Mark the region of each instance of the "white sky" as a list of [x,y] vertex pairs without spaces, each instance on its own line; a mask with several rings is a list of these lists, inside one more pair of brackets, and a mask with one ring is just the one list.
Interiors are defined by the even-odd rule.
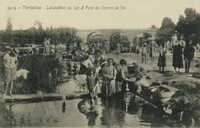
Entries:
[[[160,27],[163,17],[171,17],[175,24],[178,20],[180,14],[184,14],[185,8],[190,8],[190,7],[194,8],[198,12],[200,12],[200,0],[0,0],[0,29],[5,29],[8,16],[10,16],[13,24],[13,29],[25,29],[34,26],[34,22],[37,20],[41,22],[44,28],[52,26],[55,27],[65,26],[78,28],[79,29],[84,29],[107,28],[149,28],[153,23],[158,27]],[[54,10],[52,11],[46,10],[46,6],[53,6],[51,5],[66,6],[110,6],[125,6],[127,10],[83,10],[79,11],[75,10]],[[13,6],[22,7],[23,5],[42,6],[42,10],[15,10],[9,11],[7,6]]]

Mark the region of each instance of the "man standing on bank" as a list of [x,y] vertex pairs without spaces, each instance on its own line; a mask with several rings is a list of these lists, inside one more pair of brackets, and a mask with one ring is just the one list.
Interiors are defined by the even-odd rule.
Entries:
[[192,40],[189,40],[189,43],[185,46],[184,51],[185,66],[185,73],[189,73],[190,66],[191,62],[193,59],[195,50],[192,45]]
[[8,87],[10,83],[10,88],[9,95],[12,96],[13,96],[12,93],[13,85],[13,81],[16,80],[17,76],[16,72],[17,68],[18,61],[17,60],[17,56],[19,52],[20,51],[16,48],[13,48],[11,51],[11,52],[5,54],[3,58],[4,69],[5,79],[5,89],[4,96],[7,95]]

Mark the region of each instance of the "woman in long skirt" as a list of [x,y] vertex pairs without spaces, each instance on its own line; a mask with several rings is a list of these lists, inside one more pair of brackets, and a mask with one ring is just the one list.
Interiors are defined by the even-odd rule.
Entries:
[[177,67],[178,69],[178,73],[180,70],[180,68],[183,68],[183,63],[182,54],[182,50],[183,46],[180,44],[178,43],[174,45],[173,48],[173,62],[172,66],[174,67],[174,72],[176,72]]
[[110,57],[107,61],[107,66],[106,64],[102,70],[102,75],[103,79],[102,86],[102,93],[104,97],[108,97],[115,93],[116,91],[115,84],[115,80],[117,72],[114,66],[113,65],[114,60],[111,58]]
[[164,72],[164,68],[166,65],[166,56],[165,58],[166,51],[164,47],[160,46],[159,56],[158,61],[157,67],[158,66],[159,67],[159,71],[160,71]]

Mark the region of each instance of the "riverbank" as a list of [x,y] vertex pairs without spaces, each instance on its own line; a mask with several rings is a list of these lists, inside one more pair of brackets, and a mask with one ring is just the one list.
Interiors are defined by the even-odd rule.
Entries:
[[[167,55],[166,59],[167,59],[166,63],[165,72],[162,72],[164,73],[158,71],[157,62],[157,55],[154,62],[150,62],[149,57],[147,63],[141,63],[141,55],[139,54],[120,54],[118,57],[117,55],[113,53],[110,53],[105,55],[106,58],[112,58],[116,61],[114,62],[119,62],[120,59],[126,59],[129,64],[131,63],[135,63],[144,68],[147,72],[147,74],[151,76],[152,78],[153,79],[161,82],[161,83],[163,82],[169,85],[174,87],[174,82],[178,82],[179,83],[183,81],[184,79],[185,83],[197,83],[199,82],[199,78],[195,77],[193,77],[194,75],[199,74],[200,70],[200,68],[194,66],[200,62],[196,60],[192,62],[191,67],[191,73],[184,73],[184,72],[183,68],[180,73],[173,73],[173,67],[171,66],[172,62],[172,57],[169,55]],[[77,84],[73,80],[69,82],[59,83],[60,84],[55,86],[59,86],[57,87],[62,88],[62,93],[68,93],[66,94],[73,93],[74,89]],[[25,65],[30,62],[29,61],[27,61],[23,63]],[[35,66],[38,70],[39,71],[40,67],[37,68],[37,64],[35,64]],[[47,83],[44,84],[49,87],[49,85],[46,85]],[[31,94],[29,93],[26,91],[27,94]],[[42,85],[41,87],[44,86],[44,85],[40,84],[41,85]],[[200,86],[198,85],[198,83],[196,87]],[[28,86],[26,85],[25,87],[27,88]],[[34,89],[36,89],[34,84]],[[181,91],[181,87],[177,87],[180,88]],[[36,85],[39,87],[41,86]],[[197,56],[196,56],[197,58],[199,57]],[[38,83],[40,81],[39,79]],[[1,82],[2,84],[4,83],[2,82]],[[21,88],[16,88],[19,89]],[[36,63],[35,61],[34,63]],[[37,72],[39,73],[41,72]],[[185,86],[187,86],[186,84]],[[57,88],[53,88],[55,89]],[[57,90],[53,90],[55,91]],[[17,94],[16,92],[15,94]],[[2,86],[1,87],[2,89]]]
[[[171,60],[172,60],[171,56],[167,56],[167,65],[164,72],[163,73],[158,71],[157,62],[157,57],[156,57],[154,62],[150,62],[148,57],[148,62],[146,63],[141,63],[141,55],[139,54],[122,54],[117,57],[115,54],[111,53],[106,55],[106,59],[111,57],[118,63],[121,58],[126,59],[129,64],[134,63],[135,63],[144,68],[149,76],[153,79],[158,81],[161,83],[163,82],[168,85],[174,87],[178,88],[179,90],[172,98],[170,101],[171,104],[178,103],[174,105],[183,111],[184,109],[186,109],[179,106],[183,104],[182,101],[191,101],[192,106],[195,106],[192,108],[194,108],[192,112],[193,113],[198,113],[200,110],[196,108],[195,107],[200,104],[199,99],[200,99],[200,95],[198,95],[200,87],[199,80],[199,78],[195,77],[193,77],[194,74],[198,74],[200,70],[197,66],[196,68],[195,65],[199,63],[199,61],[194,61],[191,66],[191,73],[184,73],[184,69],[183,71],[182,69],[180,73],[174,73],[171,64]],[[66,103],[68,103],[70,99],[77,99],[84,98],[82,99],[88,98],[88,97],[87,93],[76,93],[75,94],[74,89],[77,85],[73,79],[70,80],[59,84],[57,87],[59,87],[57,93],[44,93],[44,92],[36,94],[32,94],[22,95],[14,94],[14,97],[6,96],[5,99],[8,104],[23,103],[32,102],[57,100],[61,100],[64,98],[63,97],[67,99]],[[198,118],[199,120],[199,115],[197,114],[195,116],[195,122]],[[180,117],[176,117],[175,119],[180,121]],[[136,106],[132,106],[133,109]],[[194,99],[191,97],[195,97]],[[175,100],[178,99],[180,100]]]

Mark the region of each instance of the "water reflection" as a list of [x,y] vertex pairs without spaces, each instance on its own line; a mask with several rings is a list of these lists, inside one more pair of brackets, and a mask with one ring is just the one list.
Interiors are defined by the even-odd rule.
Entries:
[[6,119],[8,123],[4,126],[41,126],[50,123],[56,123],[57,121],[56,116],[53,116],[50,109],[52,109],[49,107],[55,107],[55,108],[57,111],[60,110],[56,104],[53,105],[52,103],[48,102],[41,102],[39,103],[24,104],[14,105],[7,105],[5,111],[6,109],[7,114],[5,115],[5,119]]
[[148,104],[141,102],[139,98],[135,98],[132,94],[124,95],[119,95],[112,97],[108,99],[98,99],[95,104],[91,104],[89,99],[85,99],[67,100],[66,102],[60,101],[53,101],[32,103],[18,104],[10,105],[0,104],[0,126],[21,126],[25,127],[30,126],[40,126],[49,127],[47,126],[58,127],[64,126],[71,127],[130,127],[159,127],[166,126],[166,118],[163,117],[162,111],[159,111]]
[[16,120],[14,114],[14,112],[12,111],[12,107],[10,104],[7,109],[6,106],[6,105],[2,103],[0,103],[0,127],[15,126],[16,126]]
[[130,96],[129,99],[127,107],[127,113],[131,114],[132,115],[138,115],[138,113],[140,113],[139,109],[139,105],[140,105],[137,101],[137,100],[134,96]]
[[91,127],[95,126],[96,122],[96,120],[99,114],[98,113],[98,109],[97,100],[95,104],[91,104],[91,101],[87,99],[83,99],[85,100],[81,100],[78,105],[78,107],[79,111],[85,115],[88,121],[87,125],[90,127]]
[[105,99],[107,100],[102,100],[102,118],[101,116],[102,125],[105,125],[109,127],[113,125],[123,126],[125,122],[126,105],[125,101],[124,101],[123,97],[112,97],[114,98]]
[[62,112],[65,113],[66,109],[66,102],[63,102],[62,105]]

